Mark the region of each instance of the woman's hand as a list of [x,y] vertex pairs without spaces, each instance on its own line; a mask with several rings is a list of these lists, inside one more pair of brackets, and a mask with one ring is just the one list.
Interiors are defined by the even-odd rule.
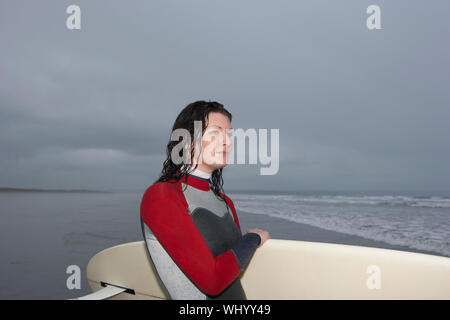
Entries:
[[247,233],[255,233],[259,235],[261,239],[261,242],[259,246],[263,245],[265,241],[266,241],[271,238],[268,232],[264,230],[256,228],[252,228],[254,229],[249,229],[248,228]]

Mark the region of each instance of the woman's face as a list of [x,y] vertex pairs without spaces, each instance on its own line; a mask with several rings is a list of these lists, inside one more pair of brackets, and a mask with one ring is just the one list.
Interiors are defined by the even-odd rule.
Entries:
[[197,145],[195,148],[195,155],[193,161],[194,161],[193,165],[195,166],[197,157],[200,151],[201,164],[199,160],[197,168],[205,172],[211,173],[214,170],[225,167],[227,163],[227,157],[232,149],[232,139],[231,124],[228,117],[220,113],[212,112],[208,114],[208,124],[202,137],[202,141],[201,152]]

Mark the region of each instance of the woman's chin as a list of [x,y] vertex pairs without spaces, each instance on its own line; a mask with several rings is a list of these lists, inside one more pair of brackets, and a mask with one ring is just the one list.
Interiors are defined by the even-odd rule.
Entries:
[[225,163],[220,163],[217,162],[209,164],[208,165],[215,170],[218,169],[225,168],[223,167],[227,166],[227,165],[226,161]]
[[217,169],[219,169],[224,167],[228,164],[227,161],[227,157],[225,156],[221,159],[219,158],[207,159],[211,161],[205,161],[203,162],[212,168]]

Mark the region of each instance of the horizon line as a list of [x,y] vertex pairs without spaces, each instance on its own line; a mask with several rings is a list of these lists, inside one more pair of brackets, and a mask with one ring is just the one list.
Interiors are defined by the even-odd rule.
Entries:
[[[450,192],[442,191],[411,191],[377,190],[331,190],[321,189],[283,190],[255,189],[228,189],[226,193],[260,193],[291,194],[295,193],[324,194],[331,194],[335,195],[344,194],[355,194],[364,195],[378,193],[383,193],[387,195],[397,194],[398,195],[402,194],[409,195],[414,194],[420,196],[434,196],[439,193],[441,196],[450,197]],[[78,193],[126,193],[131,192],[135,193],[144,192],[149,187],[147,186],[142,189],[103,190],[83,189],[56,189],[34,188],[3,187],[0,187],[0,192],[55,192]]]

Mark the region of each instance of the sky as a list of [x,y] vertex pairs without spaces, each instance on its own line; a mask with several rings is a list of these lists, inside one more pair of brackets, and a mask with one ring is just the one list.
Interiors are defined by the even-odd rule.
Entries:
[[[223,172],[224,190],[323,191],[450,196],[450,43],[449,1],[443,1],[282,1],[218,1],[214,0],[178,1],[157,0],[147,1],[34,1],[0,0],[0,187],[59,189],[82,189],[142,192],[157,179],[165,159],[165,151],[175,117],[187,104],[198,100],[219,101],[233,114],[232,128],[279,129],[279,169],[276,175],[260,175],[261,164],[236,164],[227,166]],[[67,6],[77,4],[81,10],[81,30],[71,30],[66,27]],[[380,6],[381,29],[369,30],[366,25],[368,5]]]

